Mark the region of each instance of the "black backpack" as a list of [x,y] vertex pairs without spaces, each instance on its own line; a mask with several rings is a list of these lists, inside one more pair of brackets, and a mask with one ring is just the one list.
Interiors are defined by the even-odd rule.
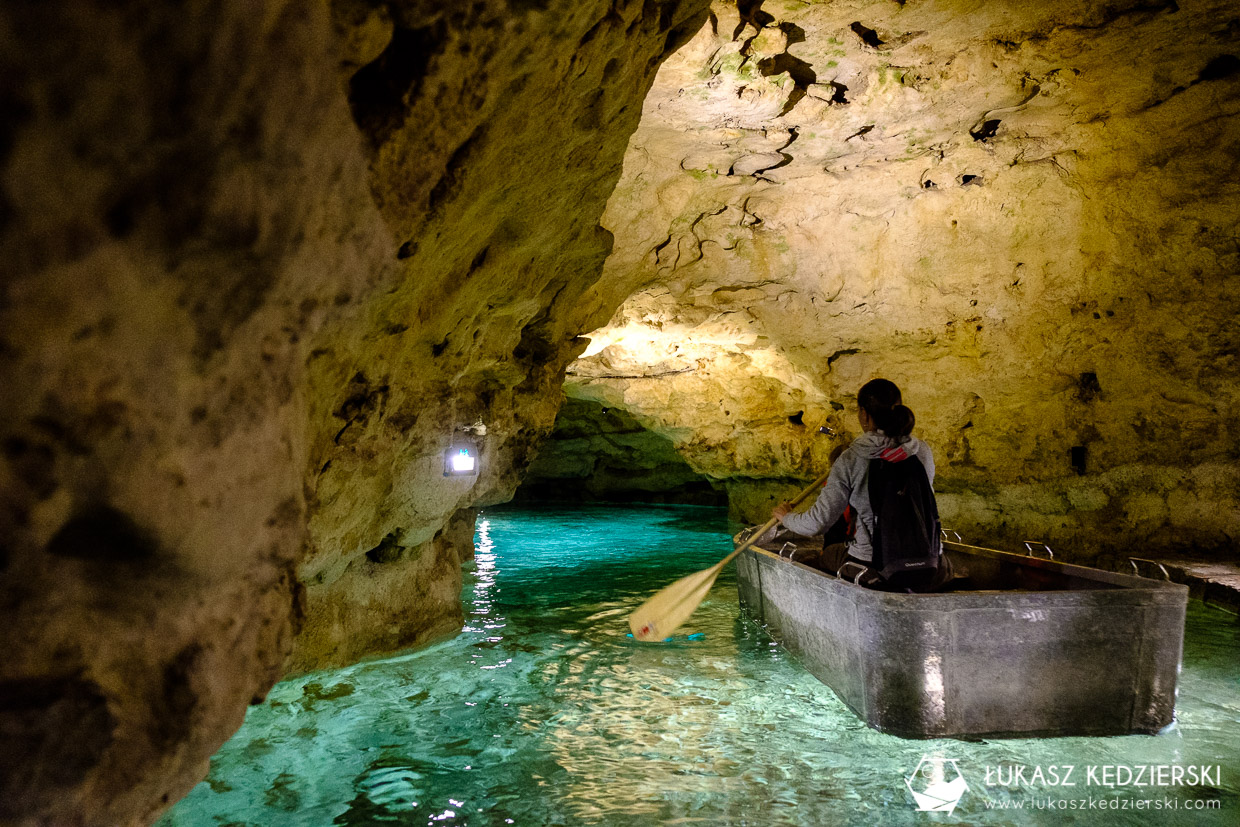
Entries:
[[868,472],[868,490],[871,507],[875,517],[872,539],[873,550],[872,569],[886,579],[897,573],[937,569],[942,551],[940,523],[936,502],[924,466],[916,457],[909,456],[897,462],[877,457],[870,460]]

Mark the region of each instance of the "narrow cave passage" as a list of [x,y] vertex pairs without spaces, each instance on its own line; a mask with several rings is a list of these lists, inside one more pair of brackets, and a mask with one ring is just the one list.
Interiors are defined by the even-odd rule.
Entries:
[[[914,776],[941,785],[948,755],[970,783],[955,817],[997,825],[1054,791],[985,782],[987,768],[1063,763],[1215,768],[1168,791],[1177,824],[1238,821],[1240,626],[1240,25],[1235,0],[998,3],[885,0],[335,0],[174,4],[48,0],[0,7],[0,628],[0,823],[22,825],[377,824],[916,823]],[[866,590],[775,549],[744,551],[680,631],[627,623],[656,589],[723,559],[738,524],[759,524],[863,435],[857,391],[877,375],[897,382],[935,461],[936,511],[957,540],[1002,550],[942,594]],[[935,743],[898,740],[882,715],[902,701],[900,723],[991,722]],[[1069,706],[1082,729],[1063,739],[1001,736],[1057,733]],[[1145,790],[1106,788],[1098,800],[1135,802]],[[890,696],[849,694],[876,675]],[[960,701],[977,688],[1003,698]]]
[[674,503],[704,505],[727,505],[727,494],[723,486],[694,471],[676,450],[671,440],[645,428],[622,408],[605,406],[597,401],[569,397],[557,415],[553,430],[526,471],[522,484],[515,494],[516,502],[561,501],[596,501]]

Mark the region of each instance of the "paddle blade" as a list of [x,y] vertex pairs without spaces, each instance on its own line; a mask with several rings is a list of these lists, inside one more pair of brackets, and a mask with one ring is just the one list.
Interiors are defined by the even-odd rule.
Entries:
[[708,569],[694,573],[678,580],[656,593],[630,615],[629,626],[635,639],[643,641],[660,641],[670,637],[700,604],[718,576],[722,566],[717,565]]

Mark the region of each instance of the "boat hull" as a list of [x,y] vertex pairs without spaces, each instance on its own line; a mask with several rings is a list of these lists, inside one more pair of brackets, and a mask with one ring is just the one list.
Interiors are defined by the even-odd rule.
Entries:
[[1002,553],[949,552],[962,568],[1034,584],[1038,590],[1001,589],[919,594],[893,594],[866,589],[756,547],[737,557],[740,603],[785,647],[868,724],[878,730],[908,738],[1098,735],[1156,733],[1172,721],[1182,648],[1187,588],[1174,584]]

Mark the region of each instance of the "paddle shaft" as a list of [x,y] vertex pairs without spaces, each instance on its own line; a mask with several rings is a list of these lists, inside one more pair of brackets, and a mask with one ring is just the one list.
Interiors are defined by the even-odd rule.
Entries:
[[[739,546],[719,563],[715,567],[721,569],[737,555],[750,547],[769,530],[779,522],[779,518],[773,516],[759,529],[752,534],[749,539]],[[794,508],[807,498],[811,493],[822,486],[826,481],[830,472],[828,471],[816,480],[809,486],[798,494],[789,504]]]
[[[723,567],[741,552],[750,547],[777,522],[777,518],[772,518],[728,556],[713,566],[682,578],[658,591],[629,616],[629,625],[635,638],[642,640],[666,639],[683,623],[702,601]],[[791,505],[795,507],[826,481],[826,473],[794,498]]]

